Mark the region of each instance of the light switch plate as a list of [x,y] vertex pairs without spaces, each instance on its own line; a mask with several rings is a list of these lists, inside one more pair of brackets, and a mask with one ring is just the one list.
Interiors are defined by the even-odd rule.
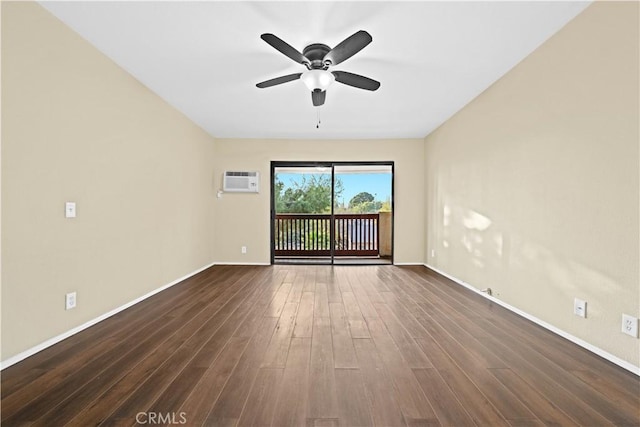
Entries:
[[75,218],[76,216],[76,203],[74,202],[66,202],[65,205],[65,217],[68,218]]

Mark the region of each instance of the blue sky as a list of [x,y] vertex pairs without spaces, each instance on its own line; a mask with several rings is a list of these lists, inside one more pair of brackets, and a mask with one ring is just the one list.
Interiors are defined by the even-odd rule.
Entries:
[[371,173],[373,174],[341,174],[337,173],[335,178],[342,180],[344,188],[342,198],[346,205],[352,197],[361,192],[365,191],[373,195],[376,200],[383,201],[390,199],[391,193],[391,174]]
[[[352,174],[336,173],[336,179],[340,179],[343,183],[344,189],[340,202],[344,201],[348,205],[349,200],[357,194],[364,191],[374,195],[376,200],[385,201],[391,197],[391,174],[377,173],[358,173]],[[277,173],[278,178],[285,184],[285,188],[291,185],[291,182],[300,181],[303,175],[295,173]]]

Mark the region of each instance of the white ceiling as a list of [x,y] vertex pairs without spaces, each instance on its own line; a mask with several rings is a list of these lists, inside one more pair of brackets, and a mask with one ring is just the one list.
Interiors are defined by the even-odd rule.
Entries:
[[[319,1],[297,2],[45,2],[41,4],[140,81],[216,138],[423,138],[512,68],[587,6],[589,2],[335,2]],[[287,58],[259,38],[262,33],[273,33],[300,51],[309,43],[323,43],[332,47],[361,28],[373,36],[373,42],[353,57],[332,68],[368,76],[381,82],[380,90],[371,92],[335,83],[327,91],[326,105],[313,108],[310,93],[300,80],[265,89],[257,89],[255,83],[279,76],[304,71],[304,67]],[[316,130],[317,112],[321,118],[320,128]]]

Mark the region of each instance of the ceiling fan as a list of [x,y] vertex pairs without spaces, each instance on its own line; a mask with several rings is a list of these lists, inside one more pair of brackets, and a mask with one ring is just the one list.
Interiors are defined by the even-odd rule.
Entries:
[[326,96],[326,90],[334,81],[357,88],[373,91],[377,90],[381,84],[377,81],[360,75],[342,71],[328,71],[329,67],[337,65],[356,54],[372,41],[371,35],[364,30],[360,30],[344,40],[332,49],[324,44],[317,43],[306,46],[301,53],[297,50],[273,34],[267,33],[261,35],[262,39],[277,50],[296,62],[303,65],[308,69],[303,73],[296,73],[271,79],[257,84],[257,88],[265,88],[301,79],[311,91],[313,106],[320,106],[324,104]]

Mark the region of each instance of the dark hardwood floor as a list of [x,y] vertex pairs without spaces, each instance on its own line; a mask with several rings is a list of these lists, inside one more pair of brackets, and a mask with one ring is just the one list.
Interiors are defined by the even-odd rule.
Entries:
[[398,426],[545,426],[640,426],[640,385],[639,378],[422,267],[372,266],[346,267],[282,265],[268,267],[246,266],[215,266],[3,371],[2,376],[2,425],[80,426],[145,424],[149,425]]

